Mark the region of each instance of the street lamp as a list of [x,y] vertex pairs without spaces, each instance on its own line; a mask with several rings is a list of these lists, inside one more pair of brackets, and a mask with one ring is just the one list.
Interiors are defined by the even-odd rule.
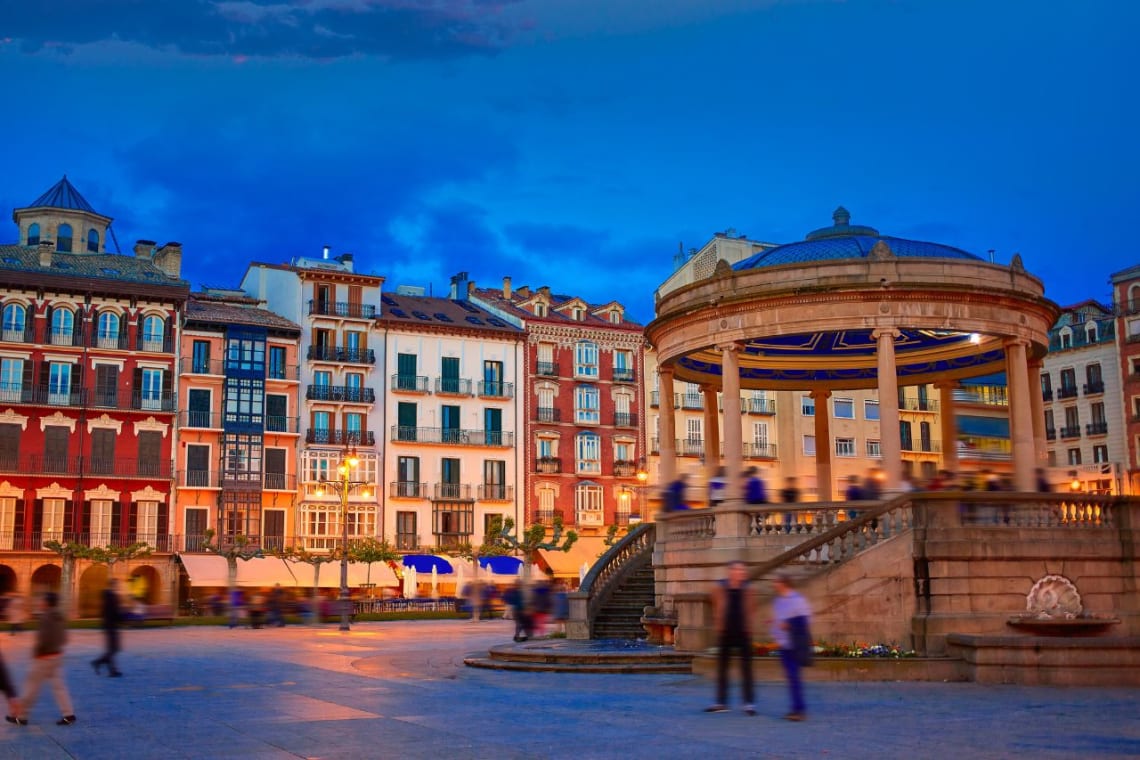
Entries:
[[649,477],[649,473],[646,466],[646,462],[643,456],[639,461],[635,476],[638,483],[637,489],[638,493],[639,519],[644,519],[645,509],[645,490]]
[[[341,518],[342,536],[340,566],[340,589],[339,600],[341,608],[341,616],[340,631],[348,631],[350,627],[348,576],[348,498],[350,491],[358,487],[368,485],[368,481],[354,481],[350,477],[359,463],[355,447],[346,450],[346,455],[337,466],[338,480],[320,480],[317,493],[322,497],[326,488],[336,491],[341,497]],[[366,488],[361,494],[367,499],[370,492]]]

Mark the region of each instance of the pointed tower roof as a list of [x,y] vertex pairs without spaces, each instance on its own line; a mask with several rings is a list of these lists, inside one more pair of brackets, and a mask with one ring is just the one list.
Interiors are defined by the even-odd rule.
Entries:
[[47,207],[88,212],[95,214],[99,214],[83,197],[64,175],[59,181],[29,205],[27,208],[38,208]]

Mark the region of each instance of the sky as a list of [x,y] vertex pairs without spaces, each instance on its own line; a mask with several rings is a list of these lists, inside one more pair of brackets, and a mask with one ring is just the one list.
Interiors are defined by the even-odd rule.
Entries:
[[[1111,297],[1108,274],[1140,263],[1135,241],[1140,163],[1135,75],[1140,71],[1140,3],[1122,0],[172,0],[0,0],[0,73],[7,85],[9,116],[0,122],[4,159],[0,208],[24,207],[65,174],[96,209],[109,216],[124,254],[137,239],[184,243],[183,274],[193,285],[235,286],[249,261],[286,262],[295,257],[353,252],[357,270],[383,275],[386,289],[408,283],[444,295],[451,275],[464,270],[480,285],[544,285],[600,303],[618,299],[639,322],[653,317],[653,290],[673,271],[675,256],[728,229],[762,242],[792,242],[829,223],[836,205],[883,234],[947,243],[1006,264],[1016,252],[1061,305]],[[12,224],[0,241],[16,241]]]

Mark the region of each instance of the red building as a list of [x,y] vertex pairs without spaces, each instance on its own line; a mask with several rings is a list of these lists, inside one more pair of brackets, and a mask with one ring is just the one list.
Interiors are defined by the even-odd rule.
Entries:
[[1125,447],[1127,455],[1123,473],[1126,483],[1122,489],[1125,494],[1140,494],[1140,265],[1111,274],[1116,318],[1115,333],[1120,359],[1122,398],[1125,427]]
[[171,468],[175,424],[176,334],[189,287],[180,277],[181,245],[139,241],[132,255],[116,255],[104,250],[112,219],[95,211],[65,177],[34,202],[12,214],[20,230],[18,243],[0,247],[0,589],[25,594],[35,589],[54,588],[79,602],[79,612],[91,614],[106,579],[106,567],[78,562],[72,588],[61,588],[61,558],[43,547],[46,541],[76,542],[89,546],[120,546],[144,541],[157,553],[117,571],[137,578],[131,589],[155,601],[169,601]]
[[643,377],[643,325],[627,320],[621,303],[590,304],[577,296],[554,294],[549,287],[512,289],[510,278],[504,278],[502,289],[476,289],[463,273],[454,278],[454,288],[468,288],[472,300],[525,326],[527,337],[524,372],[525,392],[521,397],[527,428],[521,443],[526,462],[525,507],[527,523],[549,523],[559,514],[566,525],[597,533],[611,525],[624,525],[641,516],[643,496],[636,473],[645,463]]

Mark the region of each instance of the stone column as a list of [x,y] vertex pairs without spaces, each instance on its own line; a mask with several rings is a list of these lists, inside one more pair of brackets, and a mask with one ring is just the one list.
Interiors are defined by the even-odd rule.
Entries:
[[1035,467],[1044,467],[1047,461],[1047,444],[1045,436],[1044,415],[1044,402],[1040,387],[1040,379],[1043,363],[1039,358],[1030,362],[1028,366],[1028,379],[1030,386],[1030,397],[1031,405],[1034,452],[1036,462]]
[[879,395],[881,439],[880,444],[885,483],[885,489],[890,492],[898,491],[901,480],[901,448],[897,372],[894,348],[894,340],[900,333],[892,328],[874,330],[873,336],[877,342],[878,376],[878,391]]
[[815,401],[814,430],[816,441],[816,474],[818,501],[831,501],[834,497],[834,492],[831,465],[832,452],[830,444],[830,411],[828,401],[831,395],[830,390],[819,389],[810,391],[809,396]]
[[957,473],[959,465],[958,460],[956,409],[953,393],[957,386],[957,382],[949,381],[936,384],[940,394],[940,415],[943,468],[953,473]]
[[710,481],[716,474],[720,466],[720,434],[719,415],[717,403],[717,387],[710,385],[701,385],[704,402],[703,432],[704,438],[703,449],[706,483]]
[[659,455],[660,459],[659,476],[659,487],[664,490],[677,476],[676,464],[675,421],[673,378],[674,374],[672,368],[658,367],[660,401],[659,406]]
[[724,460],[727,484],[726,502],[739,499],[741,495],[741,475],[743,467],[742,446],[743,433],[742,428],[741,394],[739,368],[739,352],[742,348],[738,343],[721,346],[722,356],[722,393],[724,421]]
[[1010,340],[1005,343],[1009,402],[1011,443],[1013,451],[1014,483],[1018,491],[1031,492],[1035,490],[1035,479],[1034,470],[1036,465],[1031,397],[1032,393],[1028,374],[1026,342],[1022,340]]

